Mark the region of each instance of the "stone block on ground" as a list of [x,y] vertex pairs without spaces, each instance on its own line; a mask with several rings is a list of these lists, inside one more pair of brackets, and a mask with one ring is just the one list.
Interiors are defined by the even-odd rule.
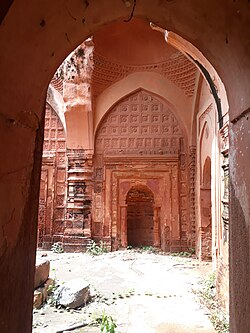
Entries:
[[48,294],[49,296],[52,290],[52,288],[55,282],[55,280],[51,278],[48,278],[46,282],[44,284],[44,289],[46,292],[46,299]]
[[33,306],[34,308],[39,309],[43,303],[43,293],[41,291],[37,290],[34,291]]
[[42,259],[38,259],[36,262],[35,271],[34,283],[34,287],[35,289],[43,284],[47,280],[49,276],[50,266],[50,262],[47,260]]
[[72,308],[76,308],[83,305],[87,303],[90,298],[90,293],[89,284],[84,280],[80,278],[76,278],[78,279],[73,279],[67,282],[63,285],[57,289],[55,297],[56,297],[56,301],[57,305],[60,305],[66,307]]
[[42,305],[47,299],[48,295],[51,293],[51,289],[54,284],[54,280],[50,278],[49,277],[42,287],[37,288],[34,292],[33,305],[34,308],[39,309]]

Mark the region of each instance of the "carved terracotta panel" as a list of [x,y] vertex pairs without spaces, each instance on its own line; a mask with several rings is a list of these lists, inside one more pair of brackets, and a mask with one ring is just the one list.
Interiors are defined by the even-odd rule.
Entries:
[[129,228],[131,220],[148,220],[148,216],[140,219],[140,212],[135,211],[141,204],[126,206],[126,193],[137,183],[144,184],[150,188],[155,196],[155,204],[151,218],[152,226],[147,229],[147,239],[137,241],[132,239],[132,243],[161,246],[164,251],[186,249],[190,236],[189,198],[190,188],[187,149],[183,128],[166,102],[160,98],[144,90],[139,90],[123,99],[108,112],[98,128],[95,140],[94,174],[93,209],[93,235],[100,236],[109,236],[111,240],[113,248],[126,247],[128,243],[129,233],[136,235]]
[[[95,97],[98,95],[108,87],[114,83],[122,79],[132,73],[145,71],[148,72],[155,72],[164,76],[183,91],[188,97],[192,97],[195,91],[195,82],[197,71],[196,66],[184,55],[177,51],[175,55],[174,59],[169,59],[163,62],[146,65],[134,65],[134,66],[117,63],[95,52],[93,52],[93,63],[94,63],[92,76],[93,90],[93,94]],[[131,111],[136,110],[137,104],[131,106]],[[58,82],[54,82],[54,86],[57,88]],[[149,107],[145,106],[145,111]],[[133,99],[136,103],[136,98]]]
[[39,238],[39,245],[43,245],[44,239],[52,243],[54,235],[62,234],[64,229],[66,194],[66,140],[63,126],[58,116],[52,108],[46,103],[44,138],[43,150],[42,171],[40,184],[41,190],[40,189],[39,208],[39,224],[38,228]]
[[[96,154],[112,155],[135,155],[140,154],[147,155],[151,154],[158,155],[178,154],[181,148],[180,141],[183,136],[182,130],[176,118],[166,103],[146,91],[140,90],[130,96],[111,109],[103,121],[97,132],[96,138],[95,151]],[[182,139],[182,145],[184,144]]]

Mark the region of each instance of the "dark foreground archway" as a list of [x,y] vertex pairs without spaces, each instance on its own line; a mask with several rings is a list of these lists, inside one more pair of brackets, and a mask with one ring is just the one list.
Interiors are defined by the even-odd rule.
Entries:
[[40,173],[43,133],[44,103],[48,84],[54,72],[65,56],[94,31],[102,26],[119,18],[129,19],[133,15],[144,18],[178,34],[195,45],[213,65],[224,82],[229,99],[231,127],[230,132],[230,173],[231,177],[230,212],[230,245],[231,333],[244,333],[250,331],[250,324],[248,316],[250,309],[250,286],[248,282],[250,271],[250,220],[249,216],[250,198],[250,174],[248,167],[250,157],[249,140],[249,106],[250,102],[249,85],[250,68],[249,29],[250,10],[248,1],[213,0],[209,1],[189,0],[171,1],[137,0],[135,7],[128,1],[107,0],[93,1],[27,1],[24,8],[24,2],[7,0],[1,10],[2,19],[0,34],[1,55],[0,68],[1,73],[0,82],[1,89],[0,140],[1,163],[0,168],[0,250],[1,294],[0,326],[2,332],[31,332],[32,311],[32,295],[36,239],[36,230]]

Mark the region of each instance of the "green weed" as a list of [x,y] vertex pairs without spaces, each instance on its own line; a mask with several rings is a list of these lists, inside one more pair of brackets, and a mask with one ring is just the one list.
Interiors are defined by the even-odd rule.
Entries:
[[187,258],[192,256],[192,253],[184,251],[180,252],[175,252],[171,253],[172,256],[187,257]]
[[200,298],[202,303],[209,309],[210,313],[209,317],[217,333],[229,333],[229,320],[228,316],[222,309],[218,300],[216,296],[216,278],[215,273],[211,273],[206,279],[202,285],[202,287],[197,293]]
[[64,251],[63,246],[61,242],[57,242],[53,244],[52,243],[51,250],[52,252],[56,253],[60,254],[58,253],[63,253]]
[[96,255],[100,255],[108,252],[108,248],[106,243],[102,241],[101,240],[99,244],[97,244],[94,240],[90,240],[87,246],[87,250],[86,251],[88,254],[96,256]]
[[105,314],[102,315],[101,326],[101,333],[116,333],[116,330],[117,326],[112,317]]

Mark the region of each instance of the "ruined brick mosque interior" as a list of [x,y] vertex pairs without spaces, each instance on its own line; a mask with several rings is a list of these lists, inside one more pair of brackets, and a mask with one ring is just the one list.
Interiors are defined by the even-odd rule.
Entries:
[[191,56],[175,48],[177,37],[154,25],[139,19],[134,19],[129,22],[116,22],[100,30],[86,40],[69,55],[57,70],[50,83],[47,93],[38,222],[38,246],[49,250],[53,243],[60,242],[65,251],[84,251],[90,239],[106,242],[111,251],[132,246],[153,246],[169,252],[195,251],[200,260],[213,260],[217,271],[217,286],[224,304],[228,307],[228,106],[224,88],[216,72],[212,80]]
[[0,149],[2,157],[0,167],[0,261],[1,281],[0,332],[19,333],[20,321],[24,333],[31,333],[34,272],[36,248],[50,249],[53,243],[61,242],[65,251],[84,251],[89,241],[105,241],[111,251],[131,247],[152,246],[167,252],[194,251],[200,261],[212,261],[216,274],[216,290],[221,301],[230,313],[230,333],[250,333],[249,313],[250,309],[250,215],[249,128],[250,26],[250,1],[240,0],[212,0],[204,2],[193,0],[144,0],[54,1],[30,2],[25,11],[20,1],[5,0],[0,9],[0,84],[1,88],[0,101]]

